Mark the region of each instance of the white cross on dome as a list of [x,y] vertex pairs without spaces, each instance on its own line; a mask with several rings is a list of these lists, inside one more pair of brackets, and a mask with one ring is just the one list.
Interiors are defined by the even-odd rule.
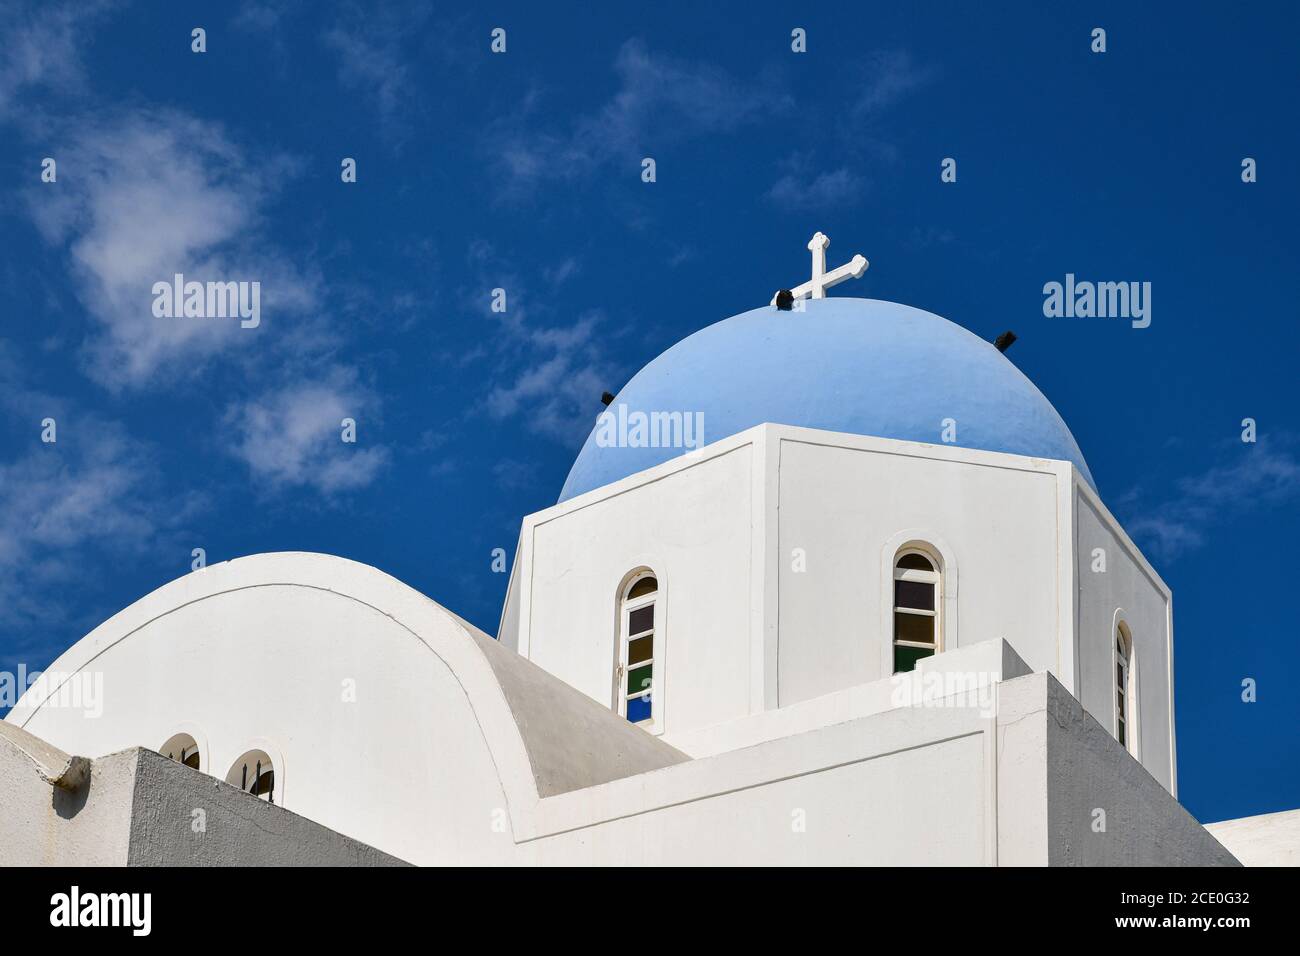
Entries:
[[[869,266],[868,260],[860,254],[854,256],[851,261],[827,273],[826,268],[826,250],[831,242],[824,233],[818,231],[806,246],[812,254],[812,276],[810,280],[790,290],[793,300],[809,297],[816,299],[825,299],[825,290],[848,279],[860,277]],[[770,304],[777,305],[777,298],[775,294]]]

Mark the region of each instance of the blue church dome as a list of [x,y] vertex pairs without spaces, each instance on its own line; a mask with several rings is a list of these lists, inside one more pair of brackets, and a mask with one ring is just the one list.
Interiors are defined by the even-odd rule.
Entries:
[[[787,424],[870,436],[938,444],[944,418],[956,420],[956,446],[1073,462],[1090,486],[1094,482],[1078,445],[1055,408],[1024,374],[990,343],[937,315],[897,303],[857,298],[806,299],[804,312],[785,312],[769,306],[742,313],[694,333],[652,360],[625,385],[609,408],[614,413],[623,404],[628,411],[702,413],[703,445],[763,423]],[[563,501],[681,455],[686,448],[613,446],[598,440],[599,426],[588,437],[567,478],[559,500]]]

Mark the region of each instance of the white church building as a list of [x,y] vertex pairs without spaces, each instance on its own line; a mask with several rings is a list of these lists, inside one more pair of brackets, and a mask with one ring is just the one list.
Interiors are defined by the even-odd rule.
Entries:
[[[862,257],[828,273],[825,236],[815,236],[812,281],[687,337],[642,368],[607,405],[553,507],[524,517],[496,639],[376,568],[323,554],[266,553],[210,566],[167,584],[123,610],[67,650],[0,724],[0,794],[40,839],[6,828],[3,853],[20,862],[277,862],[258,842],[304,817],[316,836],[292,836],[301,862],[320,838],[356,861],[431,864],[579,864],[1236,865],[1238,859],[1178,804],[1171,591],[1100,499],[1080,449],[1054,407],[1000,349],[941,317],[901,304],[825,294],[868,266]],[[51,787],[84,794],[79,812],[121,816],[119,837],[98,838],[49,805]],[[102,685],[100,714],[69,703],[69,689],[92,679]],[[241,830],[254,808],[276,824]],[[205,800],[222,809],[192,826]]]

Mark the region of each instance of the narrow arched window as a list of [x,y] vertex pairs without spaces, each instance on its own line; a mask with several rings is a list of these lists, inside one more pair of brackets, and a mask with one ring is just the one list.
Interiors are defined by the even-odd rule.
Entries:
[[160,747],[159,752],[166,757],[193,769],[202,771],[200,749],[192,734],[181,733],[172,736]]
[[636,573],[625,586],[621,598],[620,616],[619,656],[615,677],[618,712],[634,723],[643,724],[653,723],[658,713],[654,693],[657,621],[656,617],[660,594],[656,574],[648,570]]
[[252,750],[240,757],[231,768],[226,777],[226,782],[271,803],[275,803],[275,771],[270,756],[263,750]]
[[1116,627],[1114,644],[1115,662],[1115,737],[1131,753],[1136,754],[1136,699],[1135,662],[1132,635],[1126,623],[1121,621]]
[[918,661],[935,654],[940,649],[941,627],[940,612],[941,574],[938,562],[929,554],[917,548],[909,548],[900,552],[895,561],[893,580],[894,674],[913,671]]

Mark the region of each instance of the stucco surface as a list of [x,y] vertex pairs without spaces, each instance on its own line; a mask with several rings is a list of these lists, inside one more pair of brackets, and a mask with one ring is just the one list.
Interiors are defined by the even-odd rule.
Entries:
[[[123,866],[127,861],[137,755],[133,752],[110,755],[89,763],[89,772],[74,791],[55,786],[13,734],[0,734],[0,866]],[[48,750],[58,751],[46,743]]]
[[690,759],[684,754],[612,713],[608,709],[475,629],[472,634],[490,663],[512,711],[529,756],[539,795],[545,797],[594,785],[675,764]]
[[[1237,861],[1048,674],[1031,674],[997,682],[994,700],[956,696],[796,729],[735,749],[535,799],[519,809],[506,862],[527,865],[901,864],[906,865],[1232,865]],[[402,861],[151,752],[136,748],[94,760],[89,781],[74,793],[49,785],[21,750],[0,737],[0,862],[11,864],[132,865],[392,865]],[[464,862],[500,860],[495,836],[483,827],[468,830]],[[1020,664],[996,641],[977,653],[1004,657],[1004,673],[1015,673]],[[415,847],[431,820],[405,818]],[[1093,828],[1098,807],[1105,811],[1105,829]],[[450,785],[473,787],[473,780],[453,778]],[[370,814],[386,812],[379,805],[359,808]]]
[[[402,860],[243,792],[234,787],[147,750],[137,751],[127,864],[139,866],[407,866]],[[203,828],[195,830],[196,811],[202,811]]]
[[[1139,741],[1138,758],[1165,787],[1177,795],[1171,676],[1171,592],[1100,503],[1080,485],[1075,495],[1077,594],[1077,621],[1079,672],[1075,695],[1106,729],[1113,730],[1115,723],[1115,633],[1118,621],[1123,620],[1132,635],[1137,693],[1132,696],[1139,711],[1130,723]],[[1095,553],[1099,548],[1105,560],[1105,571],[1095,571]]]
[[108,753],[134,746],[156,748],[178,731],[192,732],[199,742],[203,772],[222,779],[240,755],[257,747],[273,757],[277,804],[362,842],[417,863],[505,862],[512,855],[511,830],[539,797],[683,761],[683,756],[504,648],[435,602],[374,568],[327,555],[287,553],[254,556],[208,567],[164,586],[117,614],[63,654],[49,669],[64,676],[86,671],[104,682],[102,716],[49,703],[32,689],[6,718],[72,753]]
[[1247,866],[1300,866],[1300,809],[1265,814],[1208,824],[1205,828]]
[[29,756],[34,749],[58,761],[70,756],[16,728],[5,727],[0,742],[0,866],[240,865],[355,866],[400,865],[400,860],[148,750],[135,748],[90,760],[77,755],[89,771],[71,787],[57,786]]
[[[1049,865],[1168,866],[1239,866],[1239,861],[1176,800],[1154,776],[1140,763],[1050,675],[1041,675],[1046,685],[1045,706],[1047,737],[1047,795],[1050,826]],[[1097,810],[1104,811],[1105,831],[1096,830]]]

